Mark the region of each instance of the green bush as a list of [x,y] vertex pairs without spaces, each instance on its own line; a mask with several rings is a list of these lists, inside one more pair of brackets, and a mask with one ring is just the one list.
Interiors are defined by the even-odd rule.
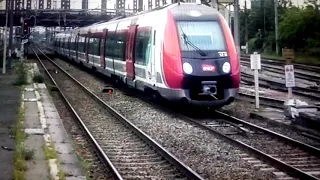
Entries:
[[15,70],[18,76],[16,81],[15,81],[14,85],[23,85],[27,84],[27,66],[22,62],[18,62],[15,66]]
[[43,83],[44,82],[44,78],[41,74],[37,73],[33,76],[33,81],[36,83]]

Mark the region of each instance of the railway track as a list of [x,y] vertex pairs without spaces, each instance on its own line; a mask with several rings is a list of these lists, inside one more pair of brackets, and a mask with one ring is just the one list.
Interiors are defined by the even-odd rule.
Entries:
[[[110,169],[115,179],[152,179],[156,178],[169,179],[202,179],[202,177],[196,173],[153,140],[124,117],[94,94],[44,54],[39,48],[32,49],[34,53],[50,78],[61,94],[63,98],[75,116],[100,155],[102,159]],[[36,51],[39,51],[42,55],[46,57],[46,60],[41,60]],[[80,109],[84,107],[86,109]]]
[[[280,99],[269,97],[259,95],[261,96],[259,96],[260,104],[262,104],[270,107],[279,108],[283,108],[283,105],[285,101]],[[237,98],[238,99],[251,102],[255,102],[255,95],[247,93],[239,92],[240,97],[239,95]]]
[[[295,63],[293,65],[298,69],[309,71],[312,71],[318,73],[320,72],[320,67],[308,65]],[[261,60],[263,64],[267,64],[284,66],[284,61],[280,61],[275,59],[269,59],[271,58],[267,59],[263,58]],[[245,55],[241,55],[241,60],[250,61],[250,56]]]
[[[187,118],[186,119],[193,124],[214,134],[218,135],[228,141],[247,150],[250,154],[254,154],[263,160],[291,175],[303,179],[315,179],[319,178],[320,170],[320,162],[319,160],[320,150],[309,145],[297,141],[271,131],[227,115],[222,113],[217,112],[215,118],[211,118],[208,120],[198,120]],[[264,142],[261,144],[255,142]]]
[[[311,99],[316,100],[320,100],[320,91],[315,89],[300,87],[294,87],[293,89],[292,87],[292,92],[295,94],[310,98]],[[287,89],[284,85],[284,83],[275,81],[269,80],[265,78],[260,77],[259,80],[259,86],[273,89],[278,90],[285,92],[287,91]],[[245,73],[242,73],[241,76],[241,81],[242,81],[250,85],[254,85],[253,79],[254,77],[253,75]]]
[[[320,149],[307,144],[303,143],[267,129],[226,114],[218,111],[216,111],[213,116],[207,119],[184,118],[191,123],[199,127],[223,138],[233,144],[239,146],[251,154],[253,154],[262,160],[290,175],[297,178],[304,179],[320,179]],[[281,178],[290,179],[286,174],[283,174]],[[278,174],[282,174],[282,172],[277,172]]]
[[[302,72],[298,70],[295,70],[295,77],[304,80],[311,81],[315,82],[319,84],[320,82],[320,75],[310,73]],[[279,66],[264,64],[260,65],[264,68],[263,70],[278,74],[282,74],[280,75],[284,76],[284,68],[283,66]],[[244,61],[242,61],[241,64],[243,64],[245,66],[250,67],[250,62]]]

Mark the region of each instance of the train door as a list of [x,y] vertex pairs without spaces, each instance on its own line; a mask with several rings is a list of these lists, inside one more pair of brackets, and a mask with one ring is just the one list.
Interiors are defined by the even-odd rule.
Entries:
[[89,63],[87,62],[89,62],[89,57],[88,56],[89,50],[88,52],[89,48],[89,42],[90,36],[90,32],[89,30],[88,34],[85,35],[85,62]]
[[151,31],[150,36],[152,38],[150,38],[147,46],[146,55],[150,63],[147,64],[147,82],[148,80],[150,84],[154,85],[156,83],[155,64],[155,53],[156,35],[156,30],[152,31],[153,30],[149,30]]
[[104,69],[105,69],[106,65],[105,67],[105,44],[108,32],[108,29],[104,29],[101,37],[100,46],[100,67]]
[[75,56],[75,61],[78,61],[78,55],[79,51],[78,50],[79,42],[80,34],[78,33],[75,40],[75,51],[76,55],[75,53],[76,58]]
[[137,29],[136,20],[133,20],[133,21],[129,27],[127,39],[126,48],[126,66],[127,76],[128,80],[129,80],[133,81],[135,77],[135,69],[134,65],[135,61],[134,56],[134,50],[135,38]]
[[71,50],[72,44],[71,46],[72,41],[71,43],[72,35],[72,33],[70,37],[69,35],[68,42],[68,55],[71,60]]

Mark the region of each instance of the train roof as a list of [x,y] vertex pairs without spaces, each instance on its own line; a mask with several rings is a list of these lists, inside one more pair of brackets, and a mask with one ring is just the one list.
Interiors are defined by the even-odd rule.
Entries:
[[174,15],[180,17],[187,15],[190,15],[195,17],[199,16],[196,14],[202,13],[200,14],[205,16],[212,15],[217,15],[221,13],[218,10],[203,4],[195,3],[180,3],[180,6],[177,2],[172,4],[168,4],[160,7],[145,11],[136,13],[136,14],[129,16],[124,17],[126,16],[117,17],[108,21],[104,22],[98,22],[84,27],[80,27],[75,29],[69,30],[62,33],[58,33],[56,37],[64,37],[69,34],[72,33],[79,33],[88,31],[90,29],[101,29],[98,27],[104,27],[109,24],[112,23],[116,23],[122,20],[126,19],[130,19],[134,17],[137,17],[146,15],[150,13],[157,12],[170,9],[174,9]]

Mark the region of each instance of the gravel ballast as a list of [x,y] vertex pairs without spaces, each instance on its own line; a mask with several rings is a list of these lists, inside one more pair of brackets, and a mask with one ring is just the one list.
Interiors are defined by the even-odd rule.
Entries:
[[[67,107],[57,91],[49,90],[50,94],[58,112],[61,119],[64,127],[70,138],[75,149],[76,153],[78,157],[81,161],[82,165],[86,170],[86,177],[92,179],[109,180],[114,179],[108,169],[99,159],[96,154],[91,144],[87,139],[87,138],[84,134],[83,130],[78,125],[77,121]],[[41,65],[38,63],[39,70],[44,76],[46,84],[52,84],[49,78],[44,71]],[[33,62],[38,62],[37,60]],[[49,85],[49,89],[51,89]]]
[[[152,149],[128,128],[117,119],[85,92],[62,72],[60,71],[51,74],[62,90],[92,135],[96,140],[124,179],[180,179],[184,179],[184,175]],[[50,68],[50,63],[47,61],[43,63]]]
[[266,121],[250,118],[250,111],[247,110],[250,109],[250,110],[255,108],[255,105],[247,102],[239,101],[236,100],[234,103],[228,106],[223,107],[223,111],[226,113],[230,114],[245,120],[248,122],[252,123],[265,128],[284,135],[291,138],[305,143],[320,148],[320,143],[315,140],[313,140],[304,136],[300,134],[301,132],[297,130],[292,129],[286,125],[279,123],[271,123],[268,121]]
[[66,70],[78,80],[104,100],[110,105],[117,110],[133,123],[136,125],[185,163],[198,173],[205,178],[210,179],[273,179],[273,174],[262,171],[257,171],[257,169],[252,167],[244,161],[237,154],[241,153],[238,148],[222,141],[211,134],[187,123],[179,118],[160,110],[137,98],[125,95],[120,91],[115,88],[115,93],[111,96],[106,93],[102,93],[105,84],[86,72],[82,71],[75,67],[70,65],[63,61],[56,59],[54,61]]

